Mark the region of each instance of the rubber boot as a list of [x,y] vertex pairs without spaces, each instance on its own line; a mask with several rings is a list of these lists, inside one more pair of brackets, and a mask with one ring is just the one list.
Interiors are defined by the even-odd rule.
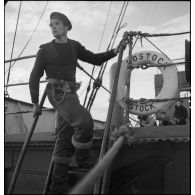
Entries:
[[95,162],[94,163],[92,157],[91,153],[91,149],[76,149],[75,152],[75,157],[78,165],[82,168],[92,168],[94,166]]
[[51,182],[50,190],[50,194],[66,194],[69,190],[70,192],[71,187],[68,183],[68,171],[69,165],[67,164],[62,164],[54,162],[53,166]]

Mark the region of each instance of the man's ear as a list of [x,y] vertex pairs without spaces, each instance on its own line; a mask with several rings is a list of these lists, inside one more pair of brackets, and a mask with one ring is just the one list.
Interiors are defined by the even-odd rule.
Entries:
[[65,27],[66,31],[69,31],[69,26],[65,26],[67,25],[63,26]]

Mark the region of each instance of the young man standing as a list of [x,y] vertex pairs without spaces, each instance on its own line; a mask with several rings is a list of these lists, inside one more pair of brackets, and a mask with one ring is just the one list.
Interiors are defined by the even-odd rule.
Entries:
[[186,124],[186,120],[188,116],[188,112],[187,110],[183,105],[183,101],[181,100],[177,100],[175,107],[175,110],[173,115],[174,115],[175,124],[178,125],[184,125]]
[[50,102],[59,115],[59,119],[58,124],[59,124],[53,158],[53,166],[51,188],[51,193],[64,193],[65,189],[64,184],[66,183],[68,168],[70,162],[70,158],[75,151],[75,156],[77,161],[80,166],[86,166],[89,159],[89,151],[92,145],[93,127],[93,120],[90,113],[82,106],[80,104],[76,91],[78,88],[78,84],[75,77],[76,73],[77,60],[79,59],[85,62],[100,66],[104,62],[116,56],[119,51],[119,46],[115,49],[103,53],[95,54],[88,50],[77,41],[69,39],[67,36],[68,31],[72,30],[72,25],[69,19],[64,14],[57,12],[53,12],[50,16],[50,28],[55,39],[50,42],[40,46],[33,69],[30,75],[29,84],[30,92],[33,105],[33,111],[35,117],[40,112],[39,99],[39,82],[45,70],[48,82],[46,89],[46,93]]
[[163,111],[162,110],[159,122],[159,126],[168,126],[173,125],[169,119],[166,115],[166,113],[167,112]]

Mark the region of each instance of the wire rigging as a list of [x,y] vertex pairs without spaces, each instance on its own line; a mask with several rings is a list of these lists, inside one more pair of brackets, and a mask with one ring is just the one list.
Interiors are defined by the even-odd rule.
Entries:
[[[87,106],[87,109],[90,110],[93,103],[96,95],[99,88],[100,87],[98,83],[99,83],[102,83],[102,77],[106,67],[107,63],[106,61],[105,65],[103,64],[100,69],[99,72],[97,79],[98,82],[97,84],[96,80],[93,84],[93,89],[89,98]],[[110,48],[111,50],[113,46],[112,42],[113,44],[115,40],[119,31],[122,27],[120,26],[122,22],[124,15],[123,11],[124,12],[125,12],[128,4],[128,1],[127,4],[124,0],[124,2],[121,9],[117,22],[115,26],[115,28],[112,35],[111,39],[107,48],[107,52]]]
[[[122,12],[125,4],[125,2],[124,2],[121,9],[118,19],[113,32],[111,39],[108,46],[106,50],[107,52],[109,50],[111,43],[114,37],[115,32],[117,28],[118,23]],[[93,88],[93,89],[90,96],[88,101],[87,108],[88,108],[90,103],[89,103],[94,95],[94,89],[97,85],[96,86],[94,81]],[[98,77],[99,77],[100,73],[102,69],[103,64],[100,69]],[[87,92],[88,93],[89,93],[90,87],[88,87]],[[99,69],[97,68],[95,72]],[[85,100],[86,102],[86,97]],[[84,104],[85,106],[85,101]],[[95,70],[95,67],[94,68]]]
[[[113,37],[113,42],[110,48],[111,49],[113,48],[115,41],[119,31],[124,27],[126,26],[125,24],[121,26],[122,20],[123,22],[124,15],[126,11],[128,5],[128,1],[126,2],[124,0],[124,4],[123,5],[124,5],[123,9],[120,14],[119,17],[121,16],[120,22],[118,19],[117,23],[119,23],[117,30],[116,29],[115,27],[116,32],[114,38]],[[99,77],[102,78],[105,71],[105,67],[106,68],[108,62],[106,62],[101,68],[100,70]],[[126,3],[126,6],[125,4]]]
[[[13,56],[13,52],[15,43],[16,36],[18,25],[18,24],[20,13],[22,2],[23,1],[20,1],[18,14],[17,17],[16,28],[15,29],[13,42],[12,46],[11,55],[11,60]],[[10,76],[10,72],[11,62],[10,62],[8,74],[7,79],[7,84],[8,86]],[[5,95],[8,96],[10,95],[8,95],[7,86],[5,90]]]
[[[36,31],[39,24],[42,18],[47,6],[48,2],[49,1],[47,1],[44,8],[38,21],[37,24],[34,29],[32,33],[24,47],[17,58],[19,58],[24,51],[31,40],[35,32]],[[16,60],[10,67],[7,71],[8,71],[13,67],[16,62]]]
[[147,41],[151,43],[154,47],[164,55],[168,58],[167,59],[171,60],[170,59],[162,50],[161,50],[154,44],[147,38],[144,36],[143,36]]
[[[104,25],[104,26],[101,37],[98,49],[98,53],[99,52],[102,42],[105,31],[105,28],[107,24],[108,18],[110,11],[112,2],[110,0],[110,3],[106,18]],[[92,78],[90,78],[89,83],[87,89],[87,90],[84,101],[83,106],[85,106],[86,101],[88,94],[89,93],[91,84]],[[93,67],[92,71],[91,76],[93,76],[95,67],[95,65],[93,65]]]

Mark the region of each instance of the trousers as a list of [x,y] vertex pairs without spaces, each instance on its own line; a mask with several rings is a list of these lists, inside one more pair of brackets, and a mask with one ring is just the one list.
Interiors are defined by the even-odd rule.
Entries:
[[72,90],[67,93],[67,91],[63,84],[52,84],[48,83],[46,87],[46,94],[51,104],[57,112],[57,133],[56,142],[54,150],[53,159],[54,162],[64,164],[68,164],[72,155],[73,155],[75,148],[79,150],[84,150],[88,149],[92,147],[93,127],[93,120],[90,113],[81,105],[77,93]]

